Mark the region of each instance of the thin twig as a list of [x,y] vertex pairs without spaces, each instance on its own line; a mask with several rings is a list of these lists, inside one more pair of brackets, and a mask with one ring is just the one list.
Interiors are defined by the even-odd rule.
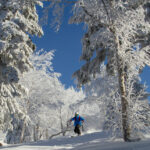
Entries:
[[73,4],[77,2],[79,0],[74,1],[76,0],[60,0],[62,1],[58,0],[40,0],[42,1],[46,1],[58,3],[73,3]]

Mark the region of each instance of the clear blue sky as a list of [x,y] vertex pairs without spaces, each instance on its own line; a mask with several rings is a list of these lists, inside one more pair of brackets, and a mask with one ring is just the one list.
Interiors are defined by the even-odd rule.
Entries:
[[[36,36],[33,40],[36,45],[37,49],[41,49],[42,48],[45,50],[50,50],[54,49],[56,50],[54,60],[53,58],[53,63],[54,71],[57,72],[61,73],[62,75],[60,79],[63,84],[67,87],[74,85],[74,81],[72,78],[72,74],[77,70],[78,70],[83,62],[80,62],[80,57],[82,50],[81,39],[83,35],[83,27],[82,25],[78,25],[68,24],[68,20],[70,15],[71,14],[67,13],[71,11],[68,6],[65,10],[65,12],[61,28],[60,28],[59,32],[55,32],[50,26],[50,24],[43,26],[44,34],[45,35],[41,38],[36,38]],[[41,16],[41,10],[42,9],[38,8],[38,11]]]
[[[74,80],[73,82],[72,76],[73,72],[80,68],[80,66],[84,63],[79,61],[82,49],[81,40],[81,39],[83,35],[83,26],[81,25],[73,25],[68,24],[68,21],[70,9],[67,8],[65,11],[64,18],[63,17],[64,20],[59,32],[56,33],[49,25],[43,27],[44,32],[44,36],[41,38],[34,38],[34,42],[36,43],[37,49],[41,49],[42,48],[45,50],[50,50],[54,49],[56,50],[55,55],[53,62],[54,71],[57,72],[61,73],[62,75],[60,79],[63,84],[67,87],[74,85]],[[150,93],[150,68],[146,67],[141,75],[142,80],[142,84],[146,82],[148,86],[148,90]],[[41,16],[41,9],[38,8],[38,11]]]

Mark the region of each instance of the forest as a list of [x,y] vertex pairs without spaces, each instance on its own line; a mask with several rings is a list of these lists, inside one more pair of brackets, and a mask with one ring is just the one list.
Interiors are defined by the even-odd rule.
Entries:
[[[149,98],[150,94],[147,90],[147,86],[141,82],[141,74],[145,67],[150,67],[150,0],[54,0],[0,0],[0,96],[0,146],[2,143],[13,144],[36,142],[42,140],[50,140],[60,137],[66,137],[72,135],[74,129],[73,124],[68,122],[75,112],[79,112],[85,119],[84,128],[84,134],[99,131],[106,133],[113,139],[121,138],[125,142],[142,141],[150,131],[150,111]],[[33,36],[39,38],[45,35],[43,28],[45,24],[49,25],[49,19],[51,19],[51,30],[58,33],[61,28],[63,20],[63,13],[68,6],[71,12],[68,11],[70,18],[67,23],[76,25],[81,24],[84,26],[83,30],[84,34],[81,40],[82,45],[80,60],[85,63],[77,70],[75,70],[72,76],[76,83],[77,88],[71,86],[66,88],[60,79],[62,73],[56,72],[52,62],[55,57],[55,50],[38,49],[36,44],[33,40]],[[42,9],[42,15],[39,15],[37,8]]]

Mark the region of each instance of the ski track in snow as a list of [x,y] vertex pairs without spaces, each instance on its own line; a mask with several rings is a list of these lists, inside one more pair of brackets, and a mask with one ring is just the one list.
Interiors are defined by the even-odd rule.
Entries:
[[124,141],[120,139],[116,140],[109,139],[107,135],[102,132],[95,132],[97,133],[92,133],[83,135],[78,137],[68,138],[70,137],[63,137],[49,140],[45,141],[41,141],[32,143],[20,144],[11,145],[7,145],[1,148],[1,149],[6,150],[66,150],[70,149],[75,150],[150,150],[150,139],[138,142],[122,142]]

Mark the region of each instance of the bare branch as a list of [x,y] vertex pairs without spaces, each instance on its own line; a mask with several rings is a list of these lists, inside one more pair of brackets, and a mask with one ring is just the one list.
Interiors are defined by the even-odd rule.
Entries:
[[104,0],[102,0],[102,2],[104,6],[104,8],[108,17],[110,23],[111,23],[111,19],[109,15],[109,12],[108,11],[105,3]]
[[77,2],[79,0],[60,0],[62,1],[58,0],[40,0],[42,1],[46,1],[58,3],[68,3],[73,4]]

